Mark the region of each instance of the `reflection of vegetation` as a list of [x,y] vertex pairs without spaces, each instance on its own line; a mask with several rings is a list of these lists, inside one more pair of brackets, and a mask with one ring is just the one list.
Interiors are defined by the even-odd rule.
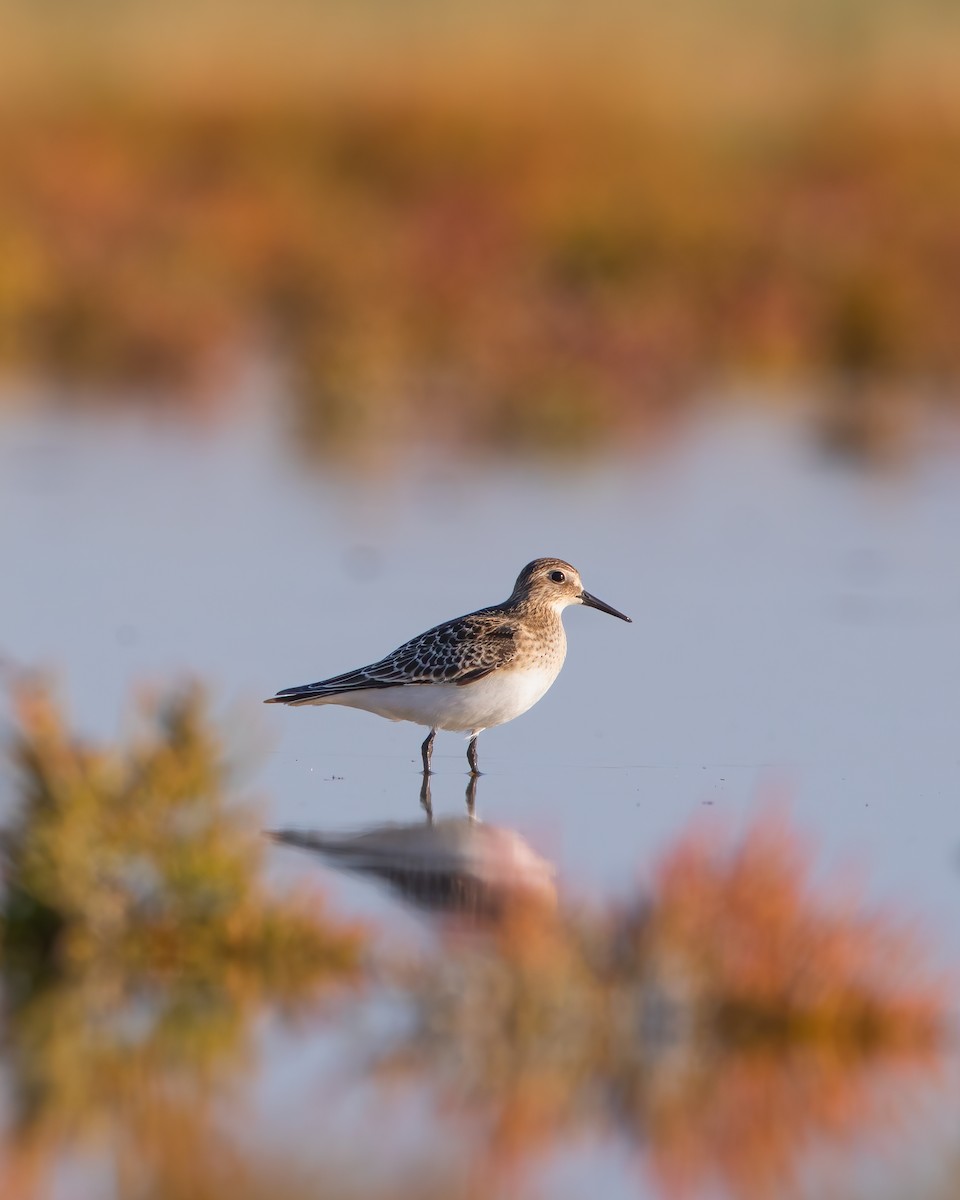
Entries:
[[323,983],[355,976],[361,942],[359,933],[325,918],[318,896],[275,896],[261,882],[263,845],[249,812],[231,803],[224,754],[198,691],[191,689],[146,712],[146,726],[127,748],[106,749],[83,744],[69,732],[46,692],[30,685],[18,697],[19,729],[12,751],[20,774],[21,807],[5,840],[5,887],[0,926],[7,1012],[5,1050],[13,1086],[15,1134],[6,1157],[7,1185],[21,1194],[33,1171],[40,1179],[50,1151],[91,1133],[105,1137],[127,1196],[176,1161],[211,1133],[212,1104],[249,1066],[251,1020],[267,1004],[305,1007]]
[[9,1015],[6,1055],[14,1086],[15,1114],[5,1160],[22,1175],[32,1164],[41,1180],[52,1156],[76,1143],[93,1142],[109,1152],[119,1176],[129,1182],[150,1177],[171,1154],[182,1155],[184,1135],[190,1128],[199,1139],[209,1124],[214,1100],[243,1078],[250,1064],[249,1025],[257,992],[235,978],[203,985],[167,975],[151,979],[119,967],[107,972],[85,971],[36,988],[22,996]]
[[[403,61],[361,56],[332,81],[303,61],[312,39],[327,66],[335,59],[336,31],[303,31],[291,54],[268,61],[279,23],[265,7],[262,43],[248,33],[247,55],[272,82],[246,89],[224,69],[189,96],[156,73],[147,30],[138,51],[154,64],[140,83],[126,43],[111,101],[65,91],[18,100],[1,119],[5,187],[0,202],[0,357],[100,383],[189,379],[206,385],[227,352],[253,338],[279,346],[295,377],[301,427],[315,443],[382,438],[427,422],[438,436],[485,442],[582,446],[620,427],[642,432],[707,377],[829,375],[865,384],[880,375],[937,385],[960,377],[953,264],[960,253],[955,163],[960,149],[960,102],[882,5],[850,7],[846,27],[829,5],[815,17],[798,4],[780,20],[778,57],[754,38],[761,13],[727,16],[701,40],[679,37],[671,16],[652,7],[621,32],[631,55],[612,54],[603,72],[575,68],[581,27],[551,31],[550,53],[533,37],[512,69],[496,57],[496,36],[473,38],[470,57],[451,70],[448,50]],[[737,110],[725,92],[731,78],[753,79],[761,94]],[[936,46],[938,17],[929,5],[916,22],[928,48]],[[675,92],[663,92],[670,48],[683,59]],[[710,20],[709,5],[692,6],[691,30]]]
[[943,1003],[939,990],[919,966],[913,940],[886,918],[861,916],[852,902],[828,904],[814,891],[795,834],[760,826],[737,848],[723,851],[697,836],[683,841],[666,857],[650,903],[611,915],[573,920],[541,910],[522,912],[487,944],[469,943],[427,970],[421,979],[419,1031],[391,1064],[435,1071],[469,1111],[487,1116],[501,1163],[528,1155],[532,1146],[584,1127],[616,1128],[632,1139],[642,1132],[664,1186],[695,1188],[717,1177],[736,1192],[765,1194],[786,1180],[813,1135],[842,1142],[892,1114],[879,1103],[900,1091],[909,1072],[921,1078],[942,1040]]
[[[803,1151],[814,1141],[842,1144],[867,1130],[887,1129],[910,1101],[904,1082],[924,1075],[941,1050],[945,1005],[913,938],[888,917],[865,914],[854,897],[830,897],[814,880],[797,836],[787,827],[760,824],[737,846],[700,833],[683,839],[663,856],[649,897],[601,912],[573,912],[556,904],[548,866],[514,835],[467,820],[374,829],[353,837],[285,836],[351,868],[383,877],[417,900],[464,901],[474,921],[445,924],[440,951],[412,961],[381,945],[366,985],[388,978],[394,1003],[409,1008],[382,1063],[384,1071],[434,1083],[480,1145],[469,1172],[477,1195],[503,1195],[537,1153],[583,1131],[611,1133],[644,1146],[663,1191],[692,1193],[714,1183],[743,1197],[774,1194],[792,1180]],[[123,1200],[295,1200],[315,1193],[346,1198],[385,1194],[362,1173],[362,1146],[320,1172],[250,1143],[238,1098],[254,1063],[256,1017],[277,1007],[305,1014],[322,984],[355,982],[362,937],[325,916],[317,902],[273,894],[260,880],[264,846],[245,809],[230,803],[224,752],[196,690],[147,709],[143,730],[124,748],[94,748],[73,737],[46,693],[32,686],[18,694],[19,731],[13,745],[23,803],[5,840],[5,888],[2,909],[3,1060],[10,1098],[0,1182],[1,1194],[38,1199],[64,1151],[80,1143],[107,1157]],[[430,1163],[410,1181],[409,1195],[451,1194],[444,1166]]]

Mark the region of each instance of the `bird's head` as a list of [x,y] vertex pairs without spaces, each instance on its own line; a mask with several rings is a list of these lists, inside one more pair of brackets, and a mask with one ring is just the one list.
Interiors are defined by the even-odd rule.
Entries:
[[559,612],[569,605],[578,604],[592,607],[628,622],[633,620],[583,589],[580,573],[569,562],[556,558],[539,558],[526,565],[518,576],[511,599],[518,600],[549,606]]

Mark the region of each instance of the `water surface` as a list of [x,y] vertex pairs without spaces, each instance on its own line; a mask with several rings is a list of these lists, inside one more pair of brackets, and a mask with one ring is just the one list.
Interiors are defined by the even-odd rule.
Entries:
[[[259,701],[277,690],[367,663],[435,622],[506,597],[522,564],[552,554],[576,563],[589,590],[635,618],[631,627],[589,609],[567,611],[568,662],[551,692],[521,720],[481,735],[477,811],[484,823],[519,834],[539,859],[556,864],[560,894],[596,902],[626,893],[677,836],[700,818],[736,830],[769,805],[781,805],[815,845],[824,871],[920,923],[946,963],[960,953],[960,751],[956,735],[960,681],[960,461],[945,441],[896,474],[865,475],[823,462],[793,419],[748,417],[702,425],[655,456],[497,464],[461,462],[427,450],[390,454],[363,471],[293,461],[266,404],[253,401],[243,422],[202,432],[138,419],[77,418],[21,409],[0,422],[0,561],[4,569],[0,653],[12,663],[53,670],[80,729],[105,737],[124,727],[132,688],[193,676],[210,684],[265,803],[269,826],[331,835],[420,820],[419,729],[344,709],[264,709]],[[271,858],[277,876],[321,875],[341,910],[373,918],[417,942],[425,921],[392,889],[280,844]],[[329,1034],[305,1046],[284,1032],[267,1032],[268,1062],[257,1088],[267,1109],[317,1086],[317,1075],[343,1070],[344,1038]],[[588,1179],[604,1179],[604,1195],[635,1194],[638,1181],[618,1150],[605,1144],[554,1154],[545,1167],[550,1195],[582,1195]],[[464,813],[465,738],[441,733],[435,747],[432,801],[438,820]],[[325,1127],[334,1143],[341,1123],[353,1138],[388,1101],[358,1082],[339,1091],[339,1116]],[[424,1099],[391,1134],[398,1145],[428,1132],[430,1103]],[[346,1039],[378,1037],[377,1015]]]

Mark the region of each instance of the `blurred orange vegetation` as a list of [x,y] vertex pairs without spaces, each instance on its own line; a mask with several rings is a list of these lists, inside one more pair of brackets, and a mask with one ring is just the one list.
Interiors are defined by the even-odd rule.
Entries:
[[494,1180],[513,1177],[544,1147],[592,1131],[641,1140],[664,1195],[694,1195],[718,1184],[729,1195],[764,1196],[790,1185],[812,1140],[838,1145],[887,1133],[909,1114],[911,1101],[939,1064],[947,1033],[945,989],[926,963],[918,940],[889,915],[866,915],[857,897],[830,896],[815,882],[800,837],[785,823],[759,822],[739,844],[725,843],[698,830],[666,853],[649,901],[608,915],[552,916],[543,909],[520,911],[483,946],[472,942],[426,973],[421,993],[422,1023],[416,1037],[388,1064],[394,1070],[428,1066],[464,1111],[481,1117],[488,1139],[481,1154]]
[[739,845],[706,829],[694,832],[668,852],[657,873],[650,929],[651,958],[682,978],[685,993],[712,1046],[700,1061],[689,1061],[683,1089],[664,1088],[649,1112],[652,1160],[668,1194],[692,1195],[710,1179],[720,1179],[734,1195],[767,1196],[791,1177],[791,1167],[812,1137],[835,1143],[886,1135],[909,1111],[909,1099],[936,1068],[947,1033],[948,989],[927,965],[919,937],[891,915],[867,911],[861,897],[816,881],[810,849],[785,821],[766,818],[756,823]]
[[739,1038],[783,1036],[800,1041],[839,1033],[854,1045],[930,1042],[947,995],[925,976],[922,953],[915,934],[888,915],[867,913],[857,894],[829,895],[825,884],[814,885],[811,857],[798,834],[784,823],[768,818],[757,823],[739,846],[725,845],[717,830],[694,833],[669,852],[658,872],[652,933],[654,954],[682,964],[688,987],[707,995],[712,1020],[725,1032]]
[[894,7],[846,2],[805,17],[786,5],[774,45],[756,38],[749,6],[721,22],[702,4],[681,5],[688,21],[642,6],[601,38],[581,20],[518,34],[500,7],[480,26],[475,10],[458,43],[442,21],[433,42],[374,4],[367,34],[322,17],[277,48],[275,22],[264,17],[260,59],[255,25],[206,74],[186,50],[189,20],[174,43],[189,60],[184,82],[144,35],[98,76],[90,66],[72,83],[23,86],[0,114],[5,179],[0,205],[0,358],[7,366],[89,382],[126,397],[133,385],[194,405],[217,391],[224,364],[256,347],[289,368],[302,433],[318,444],[430,430],[432,437],[492,445],[580,445],[618,433],[649,434],[706,388],[744,379],[770,386],[836,378],[856,387],[838,392],[837,439],[849,438],[863,408],[911,405],[924,392],[954,391],[960,370],[956,273],[960,258],[960,90],[932,67],[943,10],[917,9],[918,40],[889,19]]

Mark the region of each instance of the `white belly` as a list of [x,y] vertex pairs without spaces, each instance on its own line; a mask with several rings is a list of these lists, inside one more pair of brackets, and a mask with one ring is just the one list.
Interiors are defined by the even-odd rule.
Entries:
[[517,670],[501,669],[475,682],[461,686],[449,683],[406,685],[393,688],[359,690],[313,702],[319,704],[329,703],[362,709],[398,721],[408,721],[437,729],[455,731],[478,731],[506,723],[526,711],[542,697],[554,681],[559,671],[559,665],[556,669],[540,667]]

